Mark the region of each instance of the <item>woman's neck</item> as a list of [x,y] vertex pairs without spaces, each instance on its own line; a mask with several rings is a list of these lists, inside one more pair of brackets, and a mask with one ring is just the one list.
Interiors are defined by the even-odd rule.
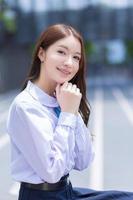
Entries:
[[57,83],[53,84],[49,81],[50,82],[46,81],[48,82],[44,81],[44,77],[43,80],[40,78],[39,78],[33,82],[35,83],[35,84],[46,93],[51,96],[55,96],[54,95],[55,90],[56,84]]

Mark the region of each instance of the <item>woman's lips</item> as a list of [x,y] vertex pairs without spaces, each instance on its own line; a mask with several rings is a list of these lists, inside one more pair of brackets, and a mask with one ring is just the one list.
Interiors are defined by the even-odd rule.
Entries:
[[58,70],[64,74],[68,75],[72,72],[70,72],[64,69],[57,68]]

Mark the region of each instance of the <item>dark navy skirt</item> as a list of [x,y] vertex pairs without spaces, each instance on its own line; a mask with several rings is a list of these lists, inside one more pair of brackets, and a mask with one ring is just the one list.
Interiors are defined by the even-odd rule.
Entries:
[[70,182],[69,185],[66,186],[60,190],[56,191],[49,192],[49,191],[38,190],[29,188],[25,188],[27,187],[21,185],[20,188],[19,195],[19,199],[17,200],[133,200],[133,193],[131,192],[117,191],[113,190],[105,191],[98,191],[89,189],[79,188],[73,188]]

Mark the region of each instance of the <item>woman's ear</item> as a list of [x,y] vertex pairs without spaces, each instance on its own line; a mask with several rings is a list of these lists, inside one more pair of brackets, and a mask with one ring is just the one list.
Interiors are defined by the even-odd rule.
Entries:
[[41,63],[44,63],[45,57],[45,52],[43,48],[41,46],[38,52],[38,58],[40,59]]

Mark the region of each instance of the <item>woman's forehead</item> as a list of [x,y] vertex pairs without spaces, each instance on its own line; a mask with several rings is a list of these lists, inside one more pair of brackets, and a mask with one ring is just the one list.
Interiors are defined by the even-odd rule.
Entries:
[[73,36],[70,36],[63,38],[57,41],[53,44],[53,46],[58,47],[59,47],[69,50],[69,49],[72,50],[76,51],[77,53],[81,54],[81,45],[79,40]]

